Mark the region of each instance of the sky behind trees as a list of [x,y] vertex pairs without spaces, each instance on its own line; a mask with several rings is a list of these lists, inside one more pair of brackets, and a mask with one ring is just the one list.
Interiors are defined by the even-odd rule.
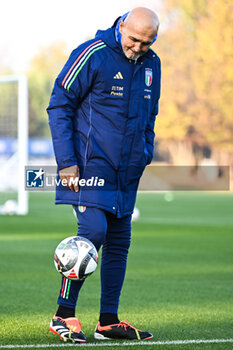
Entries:
[[110,27],[116,18],[136,6],[144,6],[156,8],[160,4],[160,0],[145,0],[141,1],[133,0],[119,0],[115,1],[103,0],[87,0],[83,1],[75,0],[8,0],[2,2],[1,9],[0,32],[1,32],[0,45],[0,62],[9,67],[16,72],[20,72],[25,71],[31,58],[37,54],[41,47],[49,45],[57,41],[65,41],[70,51],[87,38],[93,37],[98,29],[104,29]]

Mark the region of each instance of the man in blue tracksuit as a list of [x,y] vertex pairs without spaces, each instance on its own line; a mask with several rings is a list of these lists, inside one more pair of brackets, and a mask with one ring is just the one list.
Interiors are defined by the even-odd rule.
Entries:
[[[154,129],[155,117],[158,113],[158,102],[160,95],[160,60],[150,47],[156,39],[159,25],[158,16],[151,10],[141,7],[135,9],[116,20],[112,28],[97,32],[95,38],[84,43],[74,50],[55,82],[48,109],[49,120],[60,179],[68,181],[67,187],[58,186],[56,193],[56,204],[72,204],[78,216],[78,235],[88,238],[99,249],[102,245],[101,276],[101,295],[100,318],[94,334],[96,339],[152,339],[152,333],[139,330],[124,321],[120,322],[118,318],[118,305],[125,274],[128,250],[130,245],[131,225],[131,217],[134,207],[139,180],[146,165],[150,163],[153,157]],[[85,342],[86,338],[81,329],[81,324],[75,316],[75,307],[83,281],[73,281],[63,278],[58,301],[59,307],[50,324],[50,330],[66,341]],[[70,181],[71,178],[94,179],[97,185],[89,188]]]

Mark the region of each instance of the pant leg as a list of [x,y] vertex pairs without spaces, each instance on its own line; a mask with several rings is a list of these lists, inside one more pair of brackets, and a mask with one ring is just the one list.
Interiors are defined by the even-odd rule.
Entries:
[[118,219],[113,215],[107,212],[107,222],[108,226],[105,240],[103,244],[101,266],[101,298],[100,313],[118,313],[119,300],[124,280],[126,269],[128,250],[130,245],[131,231],[131,215]]
[[[78,219],[78,235],[86,238],[90,240],[95,246],[98,251],[101,246],[105,238],[107,229],[107,225],[106,214],[103,210],[95,208],[89,208],[87,207],[85,211],[81,213],[78,209],[78,206],[74,206]],[[58,299],[58,304],[69,308],[75,308],[80,290],[85,280],[81,281],[75,281],[67,279],[63,277],[62,280],[60,292]]]

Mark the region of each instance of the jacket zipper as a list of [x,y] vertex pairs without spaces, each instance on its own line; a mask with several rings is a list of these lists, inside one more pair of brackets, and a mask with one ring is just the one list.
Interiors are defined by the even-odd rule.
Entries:
[[[137,63],[137,61],[136,61],[133,63],[132,62],[132,60],[129,60],[130,64],[131,62],[133,65],[132,70],[132,72],[130,80],[130,87],[128,103],[127,114],[127,119],[129,114],[129,109],[131,93],[131,87],[134,74],[135,70],[135,67]],[[116,212],[118,215],[119,211],[118,199],[119,193],[119,176],[120,162],[117,171],[117,185],[116,202]],[[120,155],[122,154],[122,152],[124,141],[122,144]],[[125,136],[126,126],[127,122],[126,121],[124,130],[124,134]],[[121,160],[121,155],[120,158]]]
[[[89,96],[90,113],[90,126],[88,131],[86,147],[85,152],[85,158],[84,158],[85,160],[83,172],[83,177],[85,174],[85,172],[87,164],[87,156],[89,144],[89,141],[92,128],[92,115],[91,98],[91,92]],[[82,186],[79,190],[79,206],[81,201],[82,188]]]

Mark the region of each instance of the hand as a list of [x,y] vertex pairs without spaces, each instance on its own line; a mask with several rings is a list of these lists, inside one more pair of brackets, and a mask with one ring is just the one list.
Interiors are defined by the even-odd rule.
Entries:
[[79,188],[78,183],[80,174],[79,169],[77,165],[74,165],[63,169],[59,171],[59,173],[61,180],[66,180],[67,182],[67,186],[68,186],[70,190],[77,192],[79,191]]

